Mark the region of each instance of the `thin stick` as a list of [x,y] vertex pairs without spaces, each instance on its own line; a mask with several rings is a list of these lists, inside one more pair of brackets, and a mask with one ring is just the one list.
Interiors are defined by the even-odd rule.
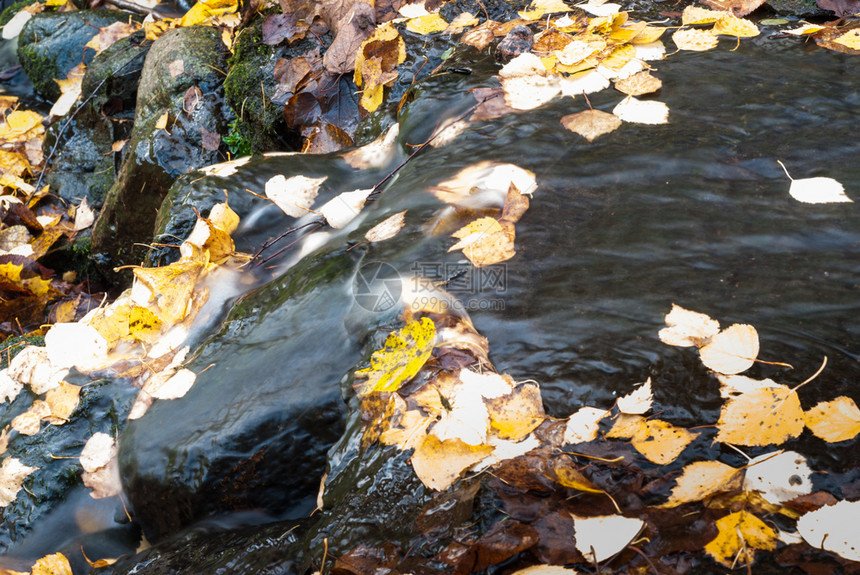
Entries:
[[787,169],[783,163],[780,160],[776,159],[777,163],[782,167],[786,174],[789,179],[793,181],[793,179],[790,175]]

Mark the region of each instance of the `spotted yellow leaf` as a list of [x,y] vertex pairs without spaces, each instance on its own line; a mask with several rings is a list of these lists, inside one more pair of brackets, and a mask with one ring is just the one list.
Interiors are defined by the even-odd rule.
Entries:
[[426,317],[409,323],[401,329],[389,334],[382,349],[376,351],[372,354],[370,367],[355,372],[356,379],[364,379],[364,381],[356,383],[356,389],[360,396],[374,392],[387,391],[395,391],[404,383],[415,376],[430,356],[434,346],[436,331],[432,320]]
[[828,442],[837,442],[852,439],[860,433],[860,410],[854,400],[844,395],[831,401],[819,403],[804,413],[804,422],[814,435]]
[[718,530],[718,536],[705,546],[705,551],[719,563],[727,567],[731,568],[737,565],[749,565],[753,562],[756,549],[767,550],[775,550],[777,543],[777,532],[760,519],[747,511],[739,511],[719,519],[716,523]]

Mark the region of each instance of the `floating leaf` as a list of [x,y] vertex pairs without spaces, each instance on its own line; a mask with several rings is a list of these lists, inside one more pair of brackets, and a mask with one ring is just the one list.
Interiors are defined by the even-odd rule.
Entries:
[[639,100],[632,96],[628,96],[627,98],[614,107],[613,113],[624,121],[634,123],[650,124],[655,125],[668,123],[669,108],[664,103],[652,100],[644,101]]
[[806,458],[800,454],[792,451],[781,451],[763,454],[751,460],[747,466],[743,486],[745,490],[758,492],[768,503],[779,504],[799,496],[812,493],[811,470],[807,464]]
[[406,22],[406,29],[414,33],[425,35],[443,31],[448,28],[448,24],[438,13],[434,13],[412,18]]
[[753,326],[744,324],[734,324],[712,337],[710,342],[700,348],[700,357],[705,366],[719,373],[726,374],[737,374],[750,368],[754,363],[759,351],[759,341],[757,332]]
[[184,396],[196,381],[196,375],[193,371],[186,369],[180,369],[162,384],[155,388],[148,388],[148,392],[153,397],[157,399],[176,399]]
[[573,9],[561,0],[534,0],[527,10],[518,12],[519,16],[526,20],[531,21],[541,19],[544,15],[548,14],[569,12]]
[[525,383],[517,386],[508,394],[498,397],[485,399],[489,415],[490,428],[499,439],[518,441],[524,438],[544,421],[545,415],[539,387],[534,384]]
[[365,239],[370,242],[380,242],[395,236],[402,229],[405,224],[405,215],[407,211],[405,210],[392,215],[370,229],[365,235]]
[[860,501],[841,501],[833,505],[826,506],[801,516],[797,522],[797,530],[806,542],[813,547],[830,551],[846,559],[853,561],[860,561],[860,529],[856,528],[858,517],[860,517]]
[[682,24],[685,25],[708,24],[715,23],[728,13],[724,11],[717,11],[694,6],[686,6],[682,14]]
[[67,558],[61,553],[55,553],[41,558],[34,564],[31,570],[31,575],[74,575],[71,566]]
[[685,466],[667,502],[658,507],[671,508],[687,503],[701,501],[721,492],[728,492],[740,489],[743,476],[743,471],[717,461],[701,461],[689,464]]
[[804,203],[842,203],[853,202],[853,200],[845,194],[844,188],[840,182],[831,178],[823,177],[816,177],[796,180],[792,178],[783,164],[777,160],[791,181],[789,193],[794,199]]
[[665,465],[675,460],[680,454],[698,435],[664,421],[653,419],[643,421],[635,432],[631,440],[632,446],[650,461],[659,465]]
[[777,543],[777,533],[770,527],[754,515],[746,511],[739,511],[717,520],[716,525],[719,531],[717,537],[705,546],[705,551],[719,563],[730,568],[734,567],[739,559],[742,564],[749,565],[753,562],[756,549],[767,550],[775,550]]
[[764,386],[732,398],[723,406],[717,426],[719,431],[715,440],[721,442],[745,446],[757,446],[778,445],[801,434],[804,427],[803,413],[797,393],[780,384],[775,386]]
[[644,526],[644,521],[637,518],[630,518],[619,515],[608,515],[610,516],[582,517],[573,516],[576,548],[591,562],[598,563],[608,559],[621,551],[637,536]]
[[599,429],[599,421],[609,414],[607,410],[590,407],[583,407],[569,417],[566,425],[563,439],[565,443],[572,444],[588,442],[596,439]]
[[661,89],[663,83],[659,79],[653,76],[647,71],[641,71],[622,80],[616,81],[614,87],[621,92],[631,96],[636,96],[653,93]]
[[644,383],[631,393],[618,399],[617,404],[620,412],[627,414],[644,414],[650,409],[653,401],[653,395],[650,376]]
[[557,466],[552,469],[555,475],[554,479],[560,484],[569,488],[584,492],[600,494],[605,494],[605,491],[598,488],[587,478],[580,472],[572,467],[562,466]]
[[347,192],[343,192],[320,207],[318,211],[332,228],[339,229],[347,225],[360,213],[364,206],[367,198],[373,191],[373,188],[364,189]]
[[270,199],[286,214],[296,218],[306,215],[313,204],[322,183],[326,180],[327,176],[316,178],[309,178],[305,176],[299,175],[288,178],[279,174],[269,179],[265,185],[265,194]]
[[622,120],[616,115],[598,110],[587,110],[574,114],[567,115],[561,118],[561,123],[565,128],[582,136],[590,142],[602,135],[612,132],[622,124]]
[[385,391],[395,391],[418,372],[430,356],[434,346],[436,333],[434,323],[425,317],[420,320],[412,321],[402,328],[389,334],[382,349],[374,352],[370,358],[371,366],[355,372],[355,376],[367,380],[361,383],[356,383],[356,391],[361,395],[366,395],[372,392]]
[[39,468],[24,465],[18,459],[11,457],[5,458],[0,466],[0,508],[8,506],[17,496],[23,485],[24,479]]
[[738,38],[753,37],[760,34],[758,27],[752,22],[729,14],[725,15],[716,22],[714,27],[710,32],[715,35],[725,35],[734,36]]
[[831,401],[821,402],[804,413],[804,422],[814,435],[828,442],[838,442],[852,439],[860,433],[860,410],[854,400],[845,396],[841,396]]
[[719,39],[708,31],[696,29],[689,29],[685,30],[678,30],[672,35],[672,39],[679,50],[698,51],[706,51],[715,48],[719,43]]

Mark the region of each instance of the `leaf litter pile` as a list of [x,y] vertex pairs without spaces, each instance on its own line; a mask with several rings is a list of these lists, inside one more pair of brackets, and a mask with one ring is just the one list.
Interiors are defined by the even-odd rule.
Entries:
[[[828,443],[847,445],[860,434],[860,408],[844,395],[811,406],[802,401],[803,386],[815,385],[814,376],[793,385],[742,375],[758,361],[759,341],[755,327],[738,323],[722,329],[711,317],[673,305],[658,336],[666,345],[690,348],[710,372],[724,402],[718,420],[689,430],[660,418],[650,379],[611,406],[585,406],[562,421],[545,415],[538,383],[495,372],[489,359],[489,346],[468,318],[407,302],[401,325],[354,375],[354,387],[362,405],[364,450],[380,443],[407,451],[415,474],[430,491],[447,491],[463,479],[485,474],[507,517],[481,536],[458,540],[427,562],[460,573],[481,570],[522,554],[540,565],[516,573],[564,573],[595,569],[672,572],[704,557],[725,568],[748,567],[768,551],[784,564],[806,564],[812,572],[860,571],[860,539],[852,525],[860,515],[860,486],[856,480],[836,493],[815,489],[815,473],[803,455],[779,447],[807,432]],[[282,2],[283,13],[267,18],[266,43],[294,42],[326,27],[337,32],[327,51],[281,62],[275,71],[288,108],[321,96],[320,74],[353,74],[363,115],[379,110],[406,57],[400,29],[421,35],[459,35],[459,43],[483,51],[500,39],[515,47],[497,73],[498,87],[474,91],[477,103],[468,116],[439,127],[429,145],[444,146],[473,123],[533,109],[561,97],[577,98],[613,86],[624,95],[609,113],[587,107],[558,119],[564,127],[590,142],[628,123],[668,124],[669,108],[650,97],[662,88],[652,63],[667,57],[661,38],[668,31],[678,52],[716,49],[720,37],[747,38],[760,34],[757,24],[743,18],[761,3],[709,0],[710,9],[687,6],[678,28],[631,20],[618,4],[592,2],[575,7],[558,0],[537,0],[510,22],[497,22],[465,12],[448,22],[429,4],[378,6],[377,27],[358,28],[356,18],[374,6],[363,2],[313,6]],[[75,413],[81,388],[63,381],[71,368],[94,377],[107,373],[135,379],[140,392],[128,418],[140,418],[153,401],[181,398],[195,382],[196,374],[182,367],[189,349],[182,344],[208,294],[203,279],[221,269],[240,269],[250,258],[235,252],[231,236],[239,219],[226,203],[218,204],[182,245],[180,260],[162,268],[134,268],[134,285],[109,305],[92,297],[71,275],[60,280],[37,262],[61,237],[70,238],[93,223],[86,202],[60,209],[44,201],[50,190],[34,188],[33,177],[44,168],[41,150],[45,119],[4,97],[0,127],[0,183],[3,187],[0,267],[4,312],[0,329],[19,334],[40,323],[48,303],[57,302],[48,328],[29,332],[45,335],[45,347],[25,347],[0,374],[0,398],[11,403],[25,387],[41,398],[0,432],[0,456],[15,435],[35,435],[46,425],[62,425]],[[526,213],[537,187],[536,175],[513,164],[482,162],[427,190],[444,203],[463,208],[483,193],[497,198],[497,212],[467,221],[453,233],[449,251],[460,251],[477,268],[515,258],[516,224]],[[284,174],[269,180],[264,193],[290,217],[316,212],[322,224],[337,229],[350,226],[376,189],[348,191],[317,207],[314,202],[326,179]],[[95,499],[119,494],[115,437],[96,432],[79,453],[83,479]],[[148,19],[143,25],[150,40],[179,25],[217,25],[229,47],[240,18],[234,1],[212,0],[198,3],[181,19]],[[847,54],[860,54],[857,22],[847,19],[822,25],[806,24],[785,32]],[[840,183],[830,178],[792,179],[788,194],[805,203],[851,202]],[[707,439],[731,449],[763,451],[739,468],[716,460],[685,459],[689,445]],[[0,464],[0,507],[14,501],[35,469],[7,455]],[[342,155],[354,167],[384,166],[397,139],[396,126],[377,141]],[[62,94],[47,121],[66,115],[80,96],[81,67],[59,82]],[[364,236],[369,243],[389,240],[406,225],[406,212],[399,212],[373,226]],[[71,572],[66,558],[55,553],[34,564],[33,572]],[[99,51],[136,27],[103,29],[90,46]],[[304,151],[331,151],[349,143],[337,135],[324,145],[307,138]],[[231,175],[246,159],[204,168],[205,174]],[[340,558],[334,568],[347,574],[366,548]],[[53,1],[24,10],[23,14],[67,4]],[[396,568],[396,552],[383,567]]]

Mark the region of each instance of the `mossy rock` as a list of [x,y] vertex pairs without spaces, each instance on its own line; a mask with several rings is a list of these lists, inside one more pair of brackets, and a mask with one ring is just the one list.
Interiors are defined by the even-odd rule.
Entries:
[[296,149],[300,144],[300,136],[288,129],[282,115],[283,105],[272,101],[277,86],[274,77],[275,64],[281,58],[289,58],[303,54],[318,46],[316,42],[303,40],[291,45],[268,46],[262,42],[262,18],[259,18],[239,33],[234,46],[234,53],[229,62],[230,68],[224,84],[227,101],[239,120],[235,124],[233,133],[241,140],[247,142],[252,152]]
[[89,66],[96,54],[95,50],[85,47],[88,41],[98,33],[99,29],[115,22],[129,20],[129,13],[112,10],[84,10],[77,12],[55,13],[43,13],[34,15],[23,28],[18,38],[18,57],[22,67],[34,86],[35,91],[41,96],[52,101],[60,97],[60,89],[54,79],[65,79],[69,71],[82,62]]
[[33,3],[36,0],[22,0],[17,2],[16,2],[4,9],[0,14],[0,27],[4,26],[23,8]]

